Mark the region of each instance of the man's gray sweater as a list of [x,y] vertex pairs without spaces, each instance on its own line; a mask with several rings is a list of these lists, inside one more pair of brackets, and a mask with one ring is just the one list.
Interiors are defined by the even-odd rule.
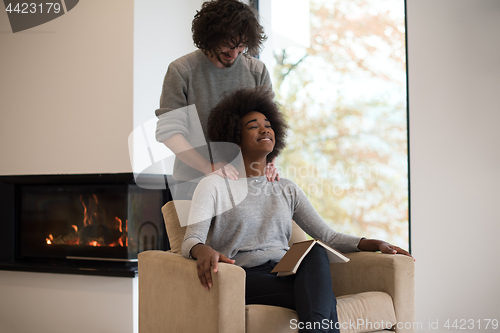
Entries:
[[269,182],[265,176],[254,178],[241,178],[235,181],[225,179],[216,175],[211,175],[200,181],[193,197],[186,234],[182,246],[182,254],[189,259],[192,246],[201,243],[207,244],[217,251],[236,261],[237,265],[244,267],[252,267],[260,265],[270,260],[278,262],[289,248],[288,244],[292,230],[292,219],[310,236],[321,240],[342,252],[350,252],[359,251],[357,246],[361,238],[337,232],[327,225],[313,207],[302,190],[293,181],[283,178],[279,181]]
[[[173,61],[169,66],[164,80],[160,103],[160,108],[155,111],[158,118],[156,133],[156,140],[162,142],[175,134],[182,134],[199,153],[209,160],[209,154],[206,146],[207,124],[210,111],[214,108],[224,95],[241,88],[250,88],[260,86],[267,86],[271,89],[271,82],[269,74],[263,62],[257,59],[243,54],[239,55],[231,67],[225,68],[218,68],[211,61],[200,49]],[[178,180],[192,180],[205,175],[200,172],[187,166],[177,158],[174,167],[174,178]]]

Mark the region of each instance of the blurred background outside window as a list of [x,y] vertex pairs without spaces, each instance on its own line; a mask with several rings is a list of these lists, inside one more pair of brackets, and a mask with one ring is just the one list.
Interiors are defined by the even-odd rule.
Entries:
[[281,175],[295,181],[302,188],[322,217],[336,230],[362,236],[387,240],[407,249],[409,237],[407,123],[404,0],[260,0],[258,4],[262,23],[269,38],[260,56],[270,71],[277,101],[283,105],[290,127],[287,147],[276,163]]

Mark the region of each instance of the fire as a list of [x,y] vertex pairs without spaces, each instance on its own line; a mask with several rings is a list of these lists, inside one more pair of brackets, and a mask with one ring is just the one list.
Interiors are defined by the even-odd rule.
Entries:
[[52,244],[53,239],[53,235],[51,234],[50,233],[48,238],[46,238],[47,245],[48,243],[49,245]]
[[122,220],[118,217],[116,215],[115,220],[115,221],[119,223],[119,231],[122,232],[123,232],[122,229]]
[[[126,229],[126,234],[128,234],[128,221],[127,219],[125,223]],[[128,237],[125,237],[125,246],[128,247]]]
[[[118,222],[119,228],[119,232],[123,233],[122,226],[123,228],[123,223],[121,219],[120,218],[116,216],[115,219],[116,222]],[[123,247],[123,239],[122,241],[123,235],[118,241],[119,246]],[[116,244],[117,243],[113,243],[112,246],[115,246]]]
[[84,209],[84,218],[83,222],[85,227],[91,225],[92,225],[93,221],[97,219],[98,215],[97,210],[98,203],[98,199],[96,194],[92,194],[92,199],[89,199],[88,205],[86,205],[82,195],[81,194],[79,198],[81,203]]
[[[89,196],[80,195],[79,199],[82,205],[83,211],[83,226],[78,227],[76,224],[73,224],[67,234],[59,235],[55,237],[51,234],[46,238],[47,245],[82,245],[98,247],[99,246],[107,246],[112,247],[119,246],[121,247],[128,246],[128,220],[125,220],[125,227],[123,221],[117,216],[111,217],[107,217],[106,210],[99,206],[99,201],[96,193]],[[112,234],[112,241],[105,239],[104,235],[109,238]],[[99,233],[99,230],[104,230],[104,234]]]

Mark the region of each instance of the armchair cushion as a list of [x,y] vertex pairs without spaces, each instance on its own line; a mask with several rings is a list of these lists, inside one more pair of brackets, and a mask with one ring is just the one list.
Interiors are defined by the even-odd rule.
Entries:
[[396,317],[393,304],[392,299],[387,293],[378,291],[372,292],[365,292],[352,295],[346,295],[337,297],[337,305],[338,317],[342,333],[356,333],[371,332],[375,329],[389,329],[396,324]]
[[[396,318],[391,297],[387,293],[381,292],[366,292],[361,294],[341,296],[337,300],[338,317],[342,333],[355,333],[372,332],[379,329],[390,328],[396,323]],[[264,305],[246,305],[245,314],[245,319],[246,333],[285,333],[298,332],[299,324],[296,311],[280,307]],[[325,326],[330,323],[324,323]]]
[[290,321],[293,319],[298,320],[296,311],[289,309],[275,306],[254,304],[252,305],[246,305],[245,310],[245,326],[246,328],[245,333],[286,333],[299,331],[291,329]]

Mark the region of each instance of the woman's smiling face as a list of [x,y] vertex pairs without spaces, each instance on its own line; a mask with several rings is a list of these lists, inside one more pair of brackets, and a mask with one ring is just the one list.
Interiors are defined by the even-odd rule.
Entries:
[[273,151],[275,142],[274,132],[269,121],[264,114],[256,111],[248,112],[242,119],[241,124],[241,139],[240,146],[243,155],[248,154],[262,153],[266,156]]

